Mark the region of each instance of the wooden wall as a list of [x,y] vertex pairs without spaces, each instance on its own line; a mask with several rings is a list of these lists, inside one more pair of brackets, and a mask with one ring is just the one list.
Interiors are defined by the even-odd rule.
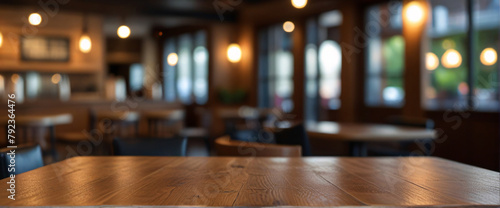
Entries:
[[[34,70],[42,72],[55,72],[64,73],[83,72],[87,73],[92,72],[101,72],[105,70],[104,53],[104,41],[102,29],[102,17],[93,15],[88,17],[88,29],[89,35],[92,41],[92,50],[88,53],[82,53],[79,49],[79,40],[82,33],[83,15],[78,13],[72,13],[58,12],[52,17],[48,16],[43,20],[41,25],[36,27],[32,26],[27,22],[27,18],[31,11],[37,11],[29,8],[11,7],[3,6],[0,9],[0,29],[4,38],[3,45],[0,49],[0,71],[27,71]],[[27,35],[44,36],[66,37],[70,39],[70,57],[68,62],[25,62],[21,61],[20,45],[19,41],[21,36],[29,36]]]

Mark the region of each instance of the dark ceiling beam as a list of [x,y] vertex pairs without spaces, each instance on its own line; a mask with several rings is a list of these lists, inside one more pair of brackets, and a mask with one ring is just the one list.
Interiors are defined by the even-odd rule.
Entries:
[[[124,0],[120,1],[113,0],[99,1],[89,0],[85,1],[81,0],[70,0],[68,4],[58,6],[61,11],[72,12],[76,12],[98,14],[108,16],[135,16],[175,18],[175,17],[186,18],[201,19],[211,21],[220,21],[220,18],[215,8],[211,7],[213,5],[204,4],[193,7],[189,9],[177,9],[153,0],[147,1]],[[43,10],[38,3],[40,1],[26,0],[1,0],[0,5],[4,5],[24,7],[29,7],[36,11],[37,10]],[[237,11],[224,13],[224,21],[228,21],[231,22],[236,20]]]

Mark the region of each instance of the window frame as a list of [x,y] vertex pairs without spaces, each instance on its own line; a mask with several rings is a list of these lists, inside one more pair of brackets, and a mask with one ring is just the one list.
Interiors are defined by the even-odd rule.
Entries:
[[[211,46],[212,28],[208,26],[182,26],[184,27],[168,28],[158,28],[154,29],[153,35],[158,38],[159,50],[159,63],[160,81],[162,85],[162,100],[171,103],[180,103],[185,105],[206,106],[210,105],[213,101],[212,83],[211,80],[212,78],[213,58],[211,54],[212,49]],[[166,46],[168,40],[174,39],[175,50],[177,55],[179,55],[178,47],[180,36],[187,34],[191,36],[191,44],[192,46],[190,51],[191,57],[190,63],[191,67],[191,74],[190,78],[192,82],[190,93],[189,103],[183,103],[179,97],[177,89],[178,73],[175,73],[174,84],[173,82],[175,98],[171,101],[167,100],[165,81],[166,81],[164,76],[168,76],[167,66],[168,64],[166,59],[169,54],[166,54]],[[205,38],[205,48],[208,54],[207,61],[207,70],[206,74],[207,82],[207,97],[205,103],[201,104],[197,103],[194,91],[196,75],[195,76],[195,71],[194,51],[198,45],[196,43],[196,35],[201,32],[204,32]],[[177,70],[178,63],[174,66]]]

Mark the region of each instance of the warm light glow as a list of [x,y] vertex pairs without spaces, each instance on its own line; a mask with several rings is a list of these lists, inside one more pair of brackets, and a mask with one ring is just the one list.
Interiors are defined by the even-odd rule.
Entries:
[[41,21],[42,23],[42,18],[40,14],[38,13],[32,13],[30,14],[28,19],[30,24],[35,26],[40,25]]
[[233,44],[235,43],[231,44],[230,44],[227,51],[227,55],[230,62],[235,63],[239,62],[241,59],[242,54],[240,46],[237,44]]
[[304,8],[307,4],[307,0],[291,0],[292,5],[296,8],[299,9],[300,9]]
[[16,84],[20,77],[18,74],[13,74],[11,77],[11,81],[15,84]]
[[81,52],[86,53],[90,52],[91,50],[92,45],[90,37],[87,35],[85,34],[81,36],[79,44],[80,50]]
[[123,25],[119,27],[117,31],[117,35],[121,38],[124,39],[129,37],[131,33],[131,31],[129,27],[125,25]]
[[462,61],[462,57],[460,53],[457,51],[453,49],[449,49],[444,53],[441,61],[443,66],[447,68],[457,68],[461,65]]
[[59,83],[61,79],[61,75],[57,73],[53,75],[51,79],[51,81],[53,84],[57,84]]
[[405,8],[405,15],[406,19],[412,23],[416,23],[421,22],[424,16],[424,10],[419,2],[415,1],[411,1],[413,2],[408,3]]
[[492,48],[487,48],[483,50],[480,56],[481,63],[484,65],[489,66],[493,65],[497,62],[497,58],[498,58],[496,50]]
[[0,33],[0,48],[2,46],[3,42],[3,36],[1,32]]
[[283,25],[283,28],[285,32],[293,32],[295,28],[295,27],[294,23],[290,21],[286,21]]
[[170,53],[167,57],[167,61],[170,66],[175,66],[178,62],[178,55],[175,53]]
[[435,70],[439,65],[439,59],[434,53],[430,52],[426,54],[426,66],[428,70]]

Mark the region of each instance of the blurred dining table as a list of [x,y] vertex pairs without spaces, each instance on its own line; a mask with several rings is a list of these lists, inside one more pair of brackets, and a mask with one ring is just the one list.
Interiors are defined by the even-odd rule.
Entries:
[[[251,206],[387,206],[453,207],[500,206],[500,173],[436,157],[383,157],[365,158],[343,157],[306,157],[302,158],[264,157],[127,157],[107,157],[75,157],[17,175],[15,179],[15,200],[8,199],[9,191],[0,191],[0,199],[2,206],[170,206],[215,206],[219,207],[238,206],[242,207]],[[0,181],[6,189],[10,179],[6,178]]]
[[[41,145],[42,149],[46,150],[45,134],[40,129],[45,128],[49,130],[50,148],[51,154],[53,160],[57,161],[57,152],[55,148],[56,142],[55,137],[56,135],[55,130],[55,126],[60,125],[69,124],[73,122],[73,118],[72,114],[68,113],[43,113],[41,114],[24,114],[18,115],[14,118],[15,122],[16,130],[18,134],[16,134],[17,139],[22,139],[17,136],[22,131],[24,137],[23,139],[27,141],[16,141],[16,143],[23,143],[28,142],[29,138],[27,138],[29,129],[39,129],[35,131],[39,135],[31,135],[31,139],[35,140],[34,142]],[[7,123],[5,123],[7,129],[9,128]]]
[[309,137],[348,142],[350,145],[352,156],[367,156],[367,143],[372,142],[402,142],[421,141],[428,142],[436,139],[437,135],[435,130],[423,128],[381,124],[357,123],[348,123],[325,121],[318,122],[306,122],[305,124]]

